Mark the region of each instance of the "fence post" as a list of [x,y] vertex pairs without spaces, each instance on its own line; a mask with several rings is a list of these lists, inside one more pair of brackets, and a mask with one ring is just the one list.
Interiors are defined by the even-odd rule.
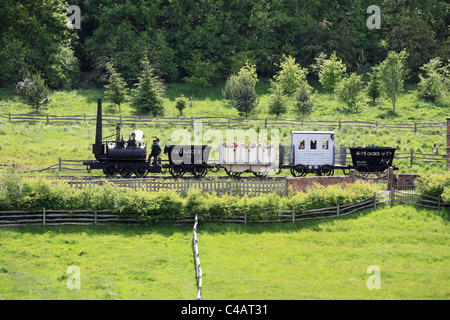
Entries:
[[395,188],[393,187],[391,187],[390,198],[391,206],[395,205],[394,204],[395,198]]
[[46,211],[44,207],[43,209],[43,226],[47,225],[46,224]]
[[295,221],[295,209],[292,209],[292,222],[294,225]]
[[245,213],[244,218],[244,224],[247,224],[247,213]]
[[59,158],[58,169],[59,167],[59,172],[63,171],[62,170],[62,162],[61,158]]
[[265,119],[265,128],[267,128],[267,116]]
[[414,154],[413,150],[410,150],[410,163],[412,166],[413,163],[413,159],[414,157],[413,152]]
[[230,121],[231,121],[230,117],[228,117],[228,127],[230,127]]
[[340,130],[341,128],[341,120],[339,118],[339,124],[338,125]]
[[48,125],[49,123],[49,116],[50,115],[46,114],[46,119]]
[[97,209],[95,209],[94,212],[94,225],[97,225]]
[[439,196],[438,201],[438,210],[441,210],[441,199]]
[[375,191],[374,194],[373,208],[376,209],[376,197],[377,193]]
[[337,217],[341,216],[340,215],[340,206],[338,202],[337,207]]
[[9,112],[9,122],[11,122],[11,112]]
[[417,122],[415,122],[414,125],[414,132],[417,133]]

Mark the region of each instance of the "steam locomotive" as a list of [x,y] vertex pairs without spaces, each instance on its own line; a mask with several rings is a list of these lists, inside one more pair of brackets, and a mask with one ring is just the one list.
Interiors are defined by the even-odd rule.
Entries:
[[133,130],[128,140],[124,140],[118,123],[114,140],[103,139],[102,128],[102,106],[100,98],[98,101],[95,142],[91,148],[96,160],[88,160],[82,161],[88,170],[102,170],[106,176],[111,177],[119,174],[123,177],[129,177],[133,175],[144,178],[148,173],[163,174],[168,171],[173,177],[180,177],[187,173],[191,173],[194,177],[204,177],[208,171],[216,172],[222,168],[230,176],[237,177],[244,173],[248,172],[260,177],[266,176],[272,169],[279,173],[283,169],[289,169],[293,176],[300,177],[310,173],[321,175],[333,175],[335,170],[339,169],[345,172],[351,168],[364,173],[382,172],[391,167],[396,149],[389,147],[349,147],[352,160],[352,165],[346,165],[346,147],[342,153],[338,153],[342,156],[337,158],[336,148],[334,143],[335,133],[330,131],[291,131],[291,144],[287,146],[283,145],[276,146],[270,145],[264,146],[258,143],[250,146],[236,145],[227,146],[224,142],[219,148],[219,162],[210,164],[209,157],[212,146],[204,145],[165,145],[164,153],[168,155],[168,160],[162,160],[159,156],[156,162],[151,162],[147,154],[147,148],[143,140],[143,133],[139,130]]

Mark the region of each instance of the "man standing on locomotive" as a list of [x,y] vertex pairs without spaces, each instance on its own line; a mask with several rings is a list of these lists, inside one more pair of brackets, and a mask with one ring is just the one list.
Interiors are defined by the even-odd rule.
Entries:
[[157,159],[159,155],[161,152],[161,148],[158,144],[156,140],[153,140],[153,143],[151,153],[149,157],[149,163],[153,157],[154,159],[152,165],[156,166],[157,164]]

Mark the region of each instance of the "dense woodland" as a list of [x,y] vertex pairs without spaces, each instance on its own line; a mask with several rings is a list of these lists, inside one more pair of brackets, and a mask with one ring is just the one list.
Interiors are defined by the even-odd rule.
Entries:
[[[389,52],[407,50],[408,81],[417,83],[421,65],[438,56],[445,62],[450,57],[449,34],[450,6],[446,1],[430,0],[343,0],[236,0],[232,1],[222,0],[72,0],[68,3],[61,0],[38,1],[28,0],[0,0],[0,87],[12,87],[24,78],[26,74],[40,73],[48,86],[53,89],[62,89],[103,85],[107,79],[107,63],[113,63],[128,85],[136,83],[142,68],[141,61],[146,58],[165,82],[195,82],[197,76],[206,77],[210,81],[227,78],[238,71],[248,61],[255,66],[259,77],[271,77],[276,73],[282,55],[292,56],[298,64],[309,71],[308,77],[318,76],[314,66],[321,52],[328,56],[335,52],[345,65],[349,73],[365,74],[386,58]],[[67,8],[69,4],[79,6],[81,10],[81,29],[68,29],[67,24]],[[370,5],[378,5],[381,10],[381,29],[369,29],[366,23],[371,14],[366,11]]]

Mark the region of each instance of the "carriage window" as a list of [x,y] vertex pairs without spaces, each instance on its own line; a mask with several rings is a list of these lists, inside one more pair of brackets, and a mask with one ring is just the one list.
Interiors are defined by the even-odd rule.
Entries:
[[329,142],[328,140],[324,140],[322,143],[322,149],[329,149]]
[[304,140],[300,140],[299,143],[299,147],[297,148],[301,149],[305,149],[305,141]]
[[310,149],[317,149],[317,141],[315,140],[311,140],[310,147]]

